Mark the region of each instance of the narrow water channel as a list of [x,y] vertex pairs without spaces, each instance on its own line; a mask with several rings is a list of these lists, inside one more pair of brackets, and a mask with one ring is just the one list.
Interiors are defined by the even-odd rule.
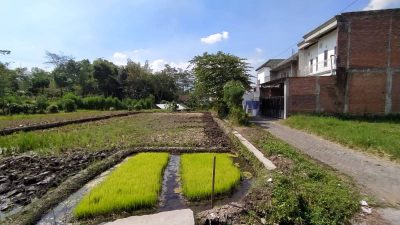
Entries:
[[160,203],[158,209],[160,212],[187,208],[184,199],[180,193],[179,174],[180,156],[171,154],[170,157],[169,162],[165,170],[163,179],[162,190],[160,197]]

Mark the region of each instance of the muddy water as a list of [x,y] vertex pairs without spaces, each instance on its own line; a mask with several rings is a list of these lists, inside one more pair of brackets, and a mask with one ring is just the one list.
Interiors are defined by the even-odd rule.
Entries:
[[162,212],[163,211],[168,211],[187,208],[184,200],[180,192],[179,175],[180,156],[176,155],[170,155],[169,163],[168,163],[167,167],[164,172],[163,182],[162,187],[162,191],[160,197],[160,203],[158,207],[158,211]]

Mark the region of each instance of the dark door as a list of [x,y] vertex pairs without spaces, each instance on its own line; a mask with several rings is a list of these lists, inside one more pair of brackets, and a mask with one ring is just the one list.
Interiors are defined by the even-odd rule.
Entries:
[[261,101],[261,105],[260,107],[261,111],[261,115],[263,116],[277,118],[283,118],[284,112],[284,97],[282,96],[275,96],[273,97],[262,98]]

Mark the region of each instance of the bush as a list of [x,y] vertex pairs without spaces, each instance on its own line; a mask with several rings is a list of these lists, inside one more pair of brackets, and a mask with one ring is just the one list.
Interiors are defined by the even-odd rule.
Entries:
[[39,96],[36,101],[36,106],[39,111],[39,112],[44,113],[46,109],[49,105],[47,98],[44,96]]
[[175,101],[173,101],[171,102],[166,104],[166,109],[171,112],[174,112],[178,110],[178,106]]
[[51,105],[47,107],[47,111],[50,113],[58,113],[59,111],[59,109],[57,105],[55,104],[51,104]]
[[82,107],[82,98],[78,96],[73,93],[66,93],[63,97],[63,101],[67,100],[68,99],[73,100],[76,106],[78,107]]
[[220,118],[226,118],[224,117],[228,116],[229,110],[228,106],[225,102],[221,101],[214,103],[214,109],[217,113]]
[[229,81],[224,85],[224,89],[223,90],[224,94],[223,98],[224,100],[227,104],[229,108],[239,107],[242,105],[243,97],[245,90],[241,82],[237,81]]
[[64,99],[63,102],[64,103],[63,106],[65,112],[73,112],[77,110],[77,106],[74,101],[75,100],[69,99]]
[[244,110],[240,107],[233,107],[235,108],[231,108],[229,113],[229,117],[232,122],[236,124],[243,125],[248,125],[249,123],[247,115]]

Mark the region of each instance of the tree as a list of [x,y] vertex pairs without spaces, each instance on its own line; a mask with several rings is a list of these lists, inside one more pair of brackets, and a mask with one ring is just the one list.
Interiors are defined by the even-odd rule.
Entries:
[[44,88],[48,88],[50,83],[49,73],[45,71],[42,69],[34,67],[34,68],[31,69],[32,79],[32,85],[31,92],[38,95],[39,91],[40,89],[42,95],[44,92]]
[[151,76],[152,76],[151,72],[146,64],[142,67],[140,63],[136,63],[129,59],[128,60],[127,65],[121,69],[120,73],[120,77],[123,87],[123,91],[126,97],[137,99],[144,98],[148,96],[154,92],[154,81]]
[[93,67],[89,60],[85,59],[78,62],[77,63],[79,70],[77,80],[77,85],[80,90],[81,91],[79,91],[82,96],[84,96],[90,93],[94,94],[95,93],[96,85],[96,81],[93,76]]
[[94,68],[93,75],[96,80],[97,80],[100,91],[102,92],[104,96],[109,97],[107,96],[112,96],[121,98],[122,96],[122,86],[119,79],[118,72],[118,67],[111,62],[108,61],[103,59],[98,59],[93,62],[93,70]]
[[62,53],[60,53],[58,54],[47,51],[46,51],[45,55],[45,59],[46,57],[48,61],[47,61],[44,63],[51,64],[56,67],[61,65],[64,64],[65,64],[69,61],[75,59],[71,56],[67,56]]
[[195,56],[190,62],[193,67],[192,70],[196,78],[195,83],[195,90],[197,94],[210,98],[210,97],[217,101],[221,101],[223,97],[223,87],[227,82],[232,80],[241,82],[244,88],[247,89],[250,87],[250,74],[248,73],[250,68],[248,63],[243,59],[233,55],[220,52],[212,54],[205,52],[203,55]]
[[63,90],[72,90],[73,85],[76,84],[79,78],[80,70],[78,63],[71,59],[67,61],[57,65],[55,69],[53,70],[52,74],[57,87],[59,87],[61,92],[61,95],[63,95]]

